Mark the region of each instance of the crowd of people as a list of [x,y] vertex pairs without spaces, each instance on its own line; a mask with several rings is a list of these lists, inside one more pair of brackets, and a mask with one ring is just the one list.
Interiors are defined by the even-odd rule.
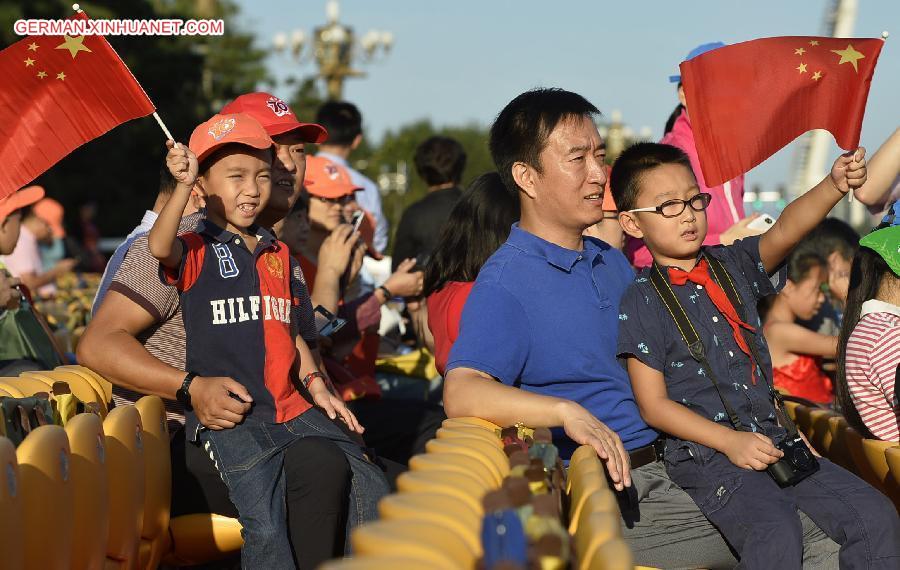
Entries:
[[[348,530],[377,517],[376,505],[448,416],[475,416],[499,424],[549,428],[564,459],[580,444],[594,447],[618,496],[623,530],[639,564],[666,567],[798,567],[896,568],[900,561],[900,521],[891,502],[854,475],[818,456],[783,413],[783,397],[837,408],[865,436],[897,442],[900,410],[895,389],[900,361],[900,201],[900,128],[869,158],[862,147],[840,155],[824,180],[787,206],[771,229],[755,229],[743,206],[743,176],[712,188],[704,182],[680,76],[673,76],[679,102],[659,143],[635,143],[610,165],[594,120],[599,110],[581,95],[559,89],[537,89],[520,94],[502,109],[491,127],[488,145],[496,167],[462,188],[467,158],[461,143],[445,136],[422,140],[412,159],[429,192],[406,210],[394,232],[390,273],[380,277],[371,262],[387,256],[390,232],[377,185],[351,166],[364,132],[362,114],[352,103],[332,101],[319,108],[314,123],[302,123],[283,101],[268,93],[243,94],[193,130],[189,141],[170,141],[153,206],[105,264],[98,263],[91,206],[82,211],[84,246],[66,237],[62,207],[39,187],[28,187],[0,201],[0,306],[14,312],[33,295],[53,297],[56,279],[74,269],[103,271],[89,325],[77,347],[77,361],[113,381],[117,406],[150,394],[164,398],[172,436],[173,514],[212,512],[238,518],[243,526],[242,567],[307,568],[350,552]],[[390,396],[375,366],[387,345],[381,320],[397,307],[443,378],[443,402]],[[864,238],[828,213],[850,193],[885,218]],[[17,372],[28,357],[1,361],[3,375]],[[688,54],[688,59],[720,45],[707,43]]]

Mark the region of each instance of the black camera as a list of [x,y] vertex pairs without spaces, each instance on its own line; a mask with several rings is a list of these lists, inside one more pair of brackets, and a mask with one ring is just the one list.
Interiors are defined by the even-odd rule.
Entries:
[[782,488],[795,485],[810,475],[819,470],[819,463],[800,436],[786,438],[775,446],[785,454],[780,460],[766,469],[778,485]]

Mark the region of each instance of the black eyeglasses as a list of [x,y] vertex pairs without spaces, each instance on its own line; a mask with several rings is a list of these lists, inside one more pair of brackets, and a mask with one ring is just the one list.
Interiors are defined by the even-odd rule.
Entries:
[[696,212],[705,210],[709,205],[711,201],[711,194],[707,193],[700,193],[687,200],[674,199],[664,202],[658,206],[654,207],[632,209],[628,211],[629,213],[642,212],[654,212],[660,214],[664,217],[671,218],[678,216],[689,206]]

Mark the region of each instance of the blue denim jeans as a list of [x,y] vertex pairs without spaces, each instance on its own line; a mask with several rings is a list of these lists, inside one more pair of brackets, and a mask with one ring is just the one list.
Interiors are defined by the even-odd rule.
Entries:
[[243,568],[274,570],[294,567],[287,527],[283,462],[283,451],[296,440],[307,437],[321,437],[331,440],[344,452],[352,471],[352,481],[349,502],[348,529],[377,518],[377,502],[390,491],[381,469],[366,458],[363,449],[330,420],[316,409],[311,409],[291,420],[280,424],[257,421],[250,417],[234,428],[220,431],[204,430],[199,434],[201,442],[213,461],[228,489],[230,498],[238,510],[244,541],[241,555]]

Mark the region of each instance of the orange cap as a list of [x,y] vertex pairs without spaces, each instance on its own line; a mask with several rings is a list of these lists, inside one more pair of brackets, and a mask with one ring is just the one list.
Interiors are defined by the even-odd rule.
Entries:
[[270,136],[274,136],[295,131],[301,136],[304,142],[317,143],[325,142],[328,137],[327,131],[323,126],[313,123],[301,123],[283,100],[268,93],[262,92],[243,94],[221,109],[221,114],[238,113],[243,113],[251,116],[261,124]]
[[352,182],[348,170],[326,158],[318,156],[307,157],[306,172],[306,179],[312,183],[307,185],[308,192],[313,196],[324,198],[337,198],[349,195],[362,188]]
[[0,221],[5,220],[6,217],[18,210],[33,204],[37,202],[43,198],[45,194],[44,189],[39,186],[29,186],[0,199]]
[[202,161],[218,148],[224,145],[233,143],[245,145],[258,149],[266,149],[274,146],[274,143],[263,127],[254,119],[247,114],[236,113],[234,114],[217,114],[194,129],[190,138],[189,147],[197,157],[198,163]]
[[64,208],[59,202],[51,198],[43,198],[34,205],[33,210],[34,214],[48,224],[51,229],[54,238],[64,238],[66,234],[63,224],[64,214]]

